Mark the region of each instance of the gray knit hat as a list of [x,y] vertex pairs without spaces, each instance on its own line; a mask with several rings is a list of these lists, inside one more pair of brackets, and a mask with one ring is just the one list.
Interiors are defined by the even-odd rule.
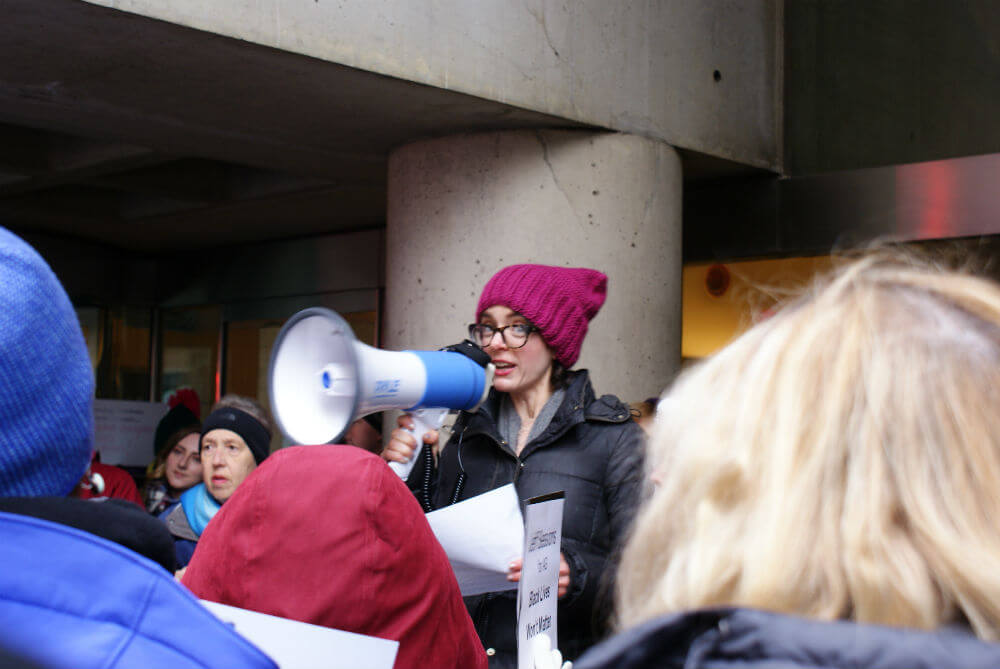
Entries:
[[0,497],[19,496],[61,496],[70,493],[86,470],[90,460],[93,441],[93,407],[94,379],[85,343],[75,311],[57,278],[42,258],[22,240],[7,230],[0,227]]

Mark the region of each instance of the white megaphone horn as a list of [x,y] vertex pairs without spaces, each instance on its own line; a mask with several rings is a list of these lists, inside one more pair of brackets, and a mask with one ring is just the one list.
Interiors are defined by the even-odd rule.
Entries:
[[[297,312],[282,328],[274,344],[269,367],[269,392],[272,411],[282,432],[295,444],[318,444],[338,442],[354,420],[372,413],[393,409],[414,411],[418,452],[424,432],[439,428],[448,410],[475,410],[487,396],[492,382],[492,368],[487,359],[481,364],[455,350],[433,351],[387,351],[374,348],[357,341],[348,323],[334,311],[317,307]],[[406,479],[418,453],[405,465],[390,463],[402,478]],[[470,343],[470,349],[479,349]]]

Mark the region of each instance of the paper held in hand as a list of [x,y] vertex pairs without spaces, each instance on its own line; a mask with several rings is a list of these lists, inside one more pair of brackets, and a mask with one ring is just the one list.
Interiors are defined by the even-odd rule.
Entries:
[[273,659],[280,669],[311,669],[322,666],[331,669],[392,669],[399,647],[399,642],[319,626],[239,608],[205,600],[199,601],[217,617],[232,625],[236,631]]
[[524,543],[524,527],[518,497],[513,485],[510,484],[430,513],[426,517],[434,533],[448,556],[463,596],[515,589],[518,585],[507,580],[506,576],[509,563],[521,555]]
[[547,635],[551,641],[551,648],[557,648],[557,610],[562,521],[565,493],[561,491],[527,500],[524,514],[525,521],[522,574],[518,589],[518,669],[534,669],[534,638],[539,635]]

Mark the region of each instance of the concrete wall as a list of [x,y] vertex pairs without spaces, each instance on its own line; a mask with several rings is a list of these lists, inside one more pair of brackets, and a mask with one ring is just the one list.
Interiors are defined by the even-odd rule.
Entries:
[[392,349],[432,349],[464,338],[467,324],[475,321],[477,301],[487,280],[500,268],[520,262],[597,268],[608,275],[607,301],[590,325],[576,368],[589,368],[598,393],[614,393],[627,400],[657,396],[674,376],[680,361],[681,258],[681,166],[676,151],[662,143],[620,134],[558,131],[519,131],[455,136],[419,142],[402,147],[390,156],[386,259],[385,346]]
[[78,239],[14,229],[15,234],[19,235],[43,257],[56,275],[73,302],[78,305],[120,305],[151,306],[155,303],[156,287],[156,264],[154,260],[127,253],[115,248]]
[[1000,4],[992,0],[835,0],[795,0],[786,4],[786,173],[797,175],[1000,152],[1000,125],[995,121],[1000,105]]
[[383,284],[384,231],[379,229],[201,251],[161,260],[159,264],[159,291],[163,306],[237,302],[332,292],[371,291],[379,289]]
[[316,305],[316,294],[335,294],[323,304],[345,311],[367,310],[375,307],[384,279],[385,231],[381,229],[257,244],[234,246],[149,257],[75,239],[32,233],[19,233],[46,259],[75,303],[85,304],[171,307],[210,304],[227,304],[231,311],[246,303],[251,311],[266,311],[270,300],[286,312],[291,299],[301,302],[300,308]]
[[469,94],[602,127],[657,139],[672,145],[755,166],[779,168],[781,156],[781,0],[673,0],[666,2],[515,0],[319,0],[295,2],[284,0],[214,0],[89,0],[97,4],[365,70]]

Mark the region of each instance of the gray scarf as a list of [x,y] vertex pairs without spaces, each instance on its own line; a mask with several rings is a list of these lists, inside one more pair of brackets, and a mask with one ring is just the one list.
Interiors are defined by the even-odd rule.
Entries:
[[[498,422],[498,429],[501,436],[509,445],[511,451],[516,453],[517,439],[521,425],[521,420],[508,394],[504,394],[501,401]],[[558,389],[552,394],[536,417],[530,431],[526,445],[542,434],[549,425],[565,396],[565,389]]]

